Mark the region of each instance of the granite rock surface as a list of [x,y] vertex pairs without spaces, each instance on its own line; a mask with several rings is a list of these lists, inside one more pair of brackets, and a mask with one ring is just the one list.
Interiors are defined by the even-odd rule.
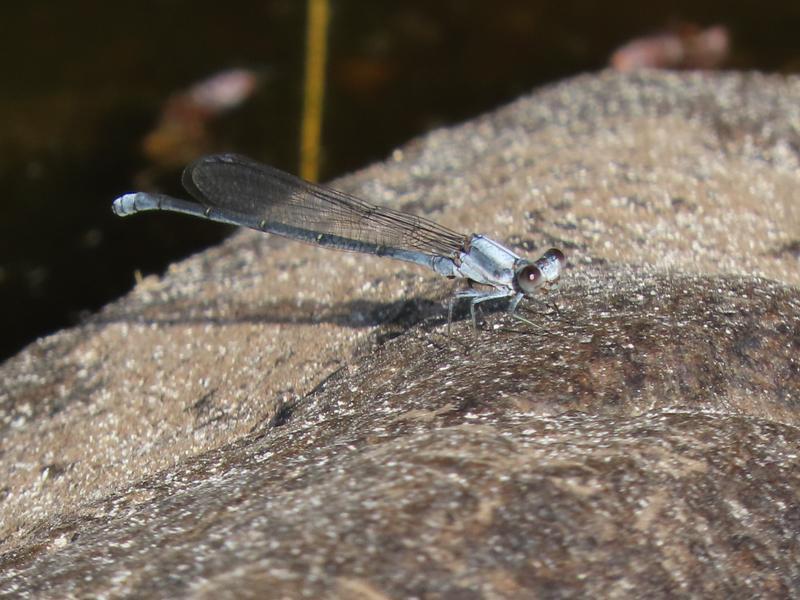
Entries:
[[412,265],[312,247],[247,231],[139,283],[132,292],[77,327],[40,340],[0,367],[0,596],[284,597],[401,598],[636,597],[800,597],[800,79],[752,74],[599,74],[551,86],[463,125],[434,132],[395,151],[389,159],[336,182],[340,189],[427,216],[457,231],[482,232],[531,257],[551,246],[562,247],[570,262],[557,295],[523,303],[528,324],[507,317],[500,302],[482,313],[482,330],[475,336],[463,314],[447,335],[445,304],[457,285]]

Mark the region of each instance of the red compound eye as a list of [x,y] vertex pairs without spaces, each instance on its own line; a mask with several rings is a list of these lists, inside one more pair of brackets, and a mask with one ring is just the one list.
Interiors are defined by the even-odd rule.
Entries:
[[532,293],[544,283],[544,281],[540,269],[534,265],[529,264],[518,270],[516,274],[516,282],[518,287],[524,294],[528,294]]
[[559,266],[559,270],[563,269],[566,265],[566,258],[562,251],[555,248],[551,248],[544,254],[544,258],[546,258],[550,260],[557,261]]

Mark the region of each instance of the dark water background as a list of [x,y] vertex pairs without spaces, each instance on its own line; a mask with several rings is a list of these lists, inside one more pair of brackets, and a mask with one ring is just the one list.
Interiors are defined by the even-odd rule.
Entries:
[[[142,178],[166,192],[180,193],[178,165],[156,165],[142,153],[142,139],[154,126],[168,96],[221,70],[244,66],[263,74],[262,84],[248,102],[212,122],[209,151],[234,150],[297,173],[302,92],[306,3],[299,0],[118,2],[75,0],[70,2],[38,1],[5,4],[0,26],[0,358],[7,357],[38,336],[71,324],[131,288],[137,268],[144,274],[162,272],[167,264],[227,235],[231,229],[178,216],[121,220],[110,214],[110,201],[122,192],[141,187]],[[432,128],[464,120],[502,104],[542,84],[606,66],[612,50],[633,38],[688,23],[703,27],[722,23],[730,32],[733,47],[725,67],[787,73],[800,71],[800,2],[642,2],[423,0],[397,2],[332,0],[321,178],[325,180],[386,156],[393,148]]]

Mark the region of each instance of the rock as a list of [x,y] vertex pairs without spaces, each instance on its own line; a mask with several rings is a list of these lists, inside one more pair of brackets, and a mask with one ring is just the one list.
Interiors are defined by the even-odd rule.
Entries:
[[800,597],[800,268],[800,79],[746,74],[615,74],[608,72],[558,84],[456,128],[436,131],[395,152],[390,160],[337,182],[342,189],[426,215],[460,232],[480,231],[530,255],[554,245],[564,249],[571,263],[553,304],[526,301],[528,324],[512,320],[500,309],[484,312],[484,329],[476,336],[462,319],[447,337],[445,303],[455,286],[414,266],[353,254],[337,254],[249,231],[172,267],[163,278],[151,278],[80,326],[39,341],[0,367],[0,507],[0,593],[51,597],[108,595],[226,597],[614,597],[626,596]]

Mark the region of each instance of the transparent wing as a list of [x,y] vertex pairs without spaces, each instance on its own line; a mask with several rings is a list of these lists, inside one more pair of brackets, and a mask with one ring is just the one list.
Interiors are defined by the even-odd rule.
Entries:
[[313,184],[285,172],[233,153],[203,157],[190,165],[183,172],[183,185],[203,206],[221,209],[263,221],[267,224],[276,224],[284,228],[331,235],[354,241],[353,250],[364,244],[382,247],[412,250],[431,255],[452,257],[464,249],[468,236],[454,232],[425,218],[372,204],[348,194],[321,185]]

